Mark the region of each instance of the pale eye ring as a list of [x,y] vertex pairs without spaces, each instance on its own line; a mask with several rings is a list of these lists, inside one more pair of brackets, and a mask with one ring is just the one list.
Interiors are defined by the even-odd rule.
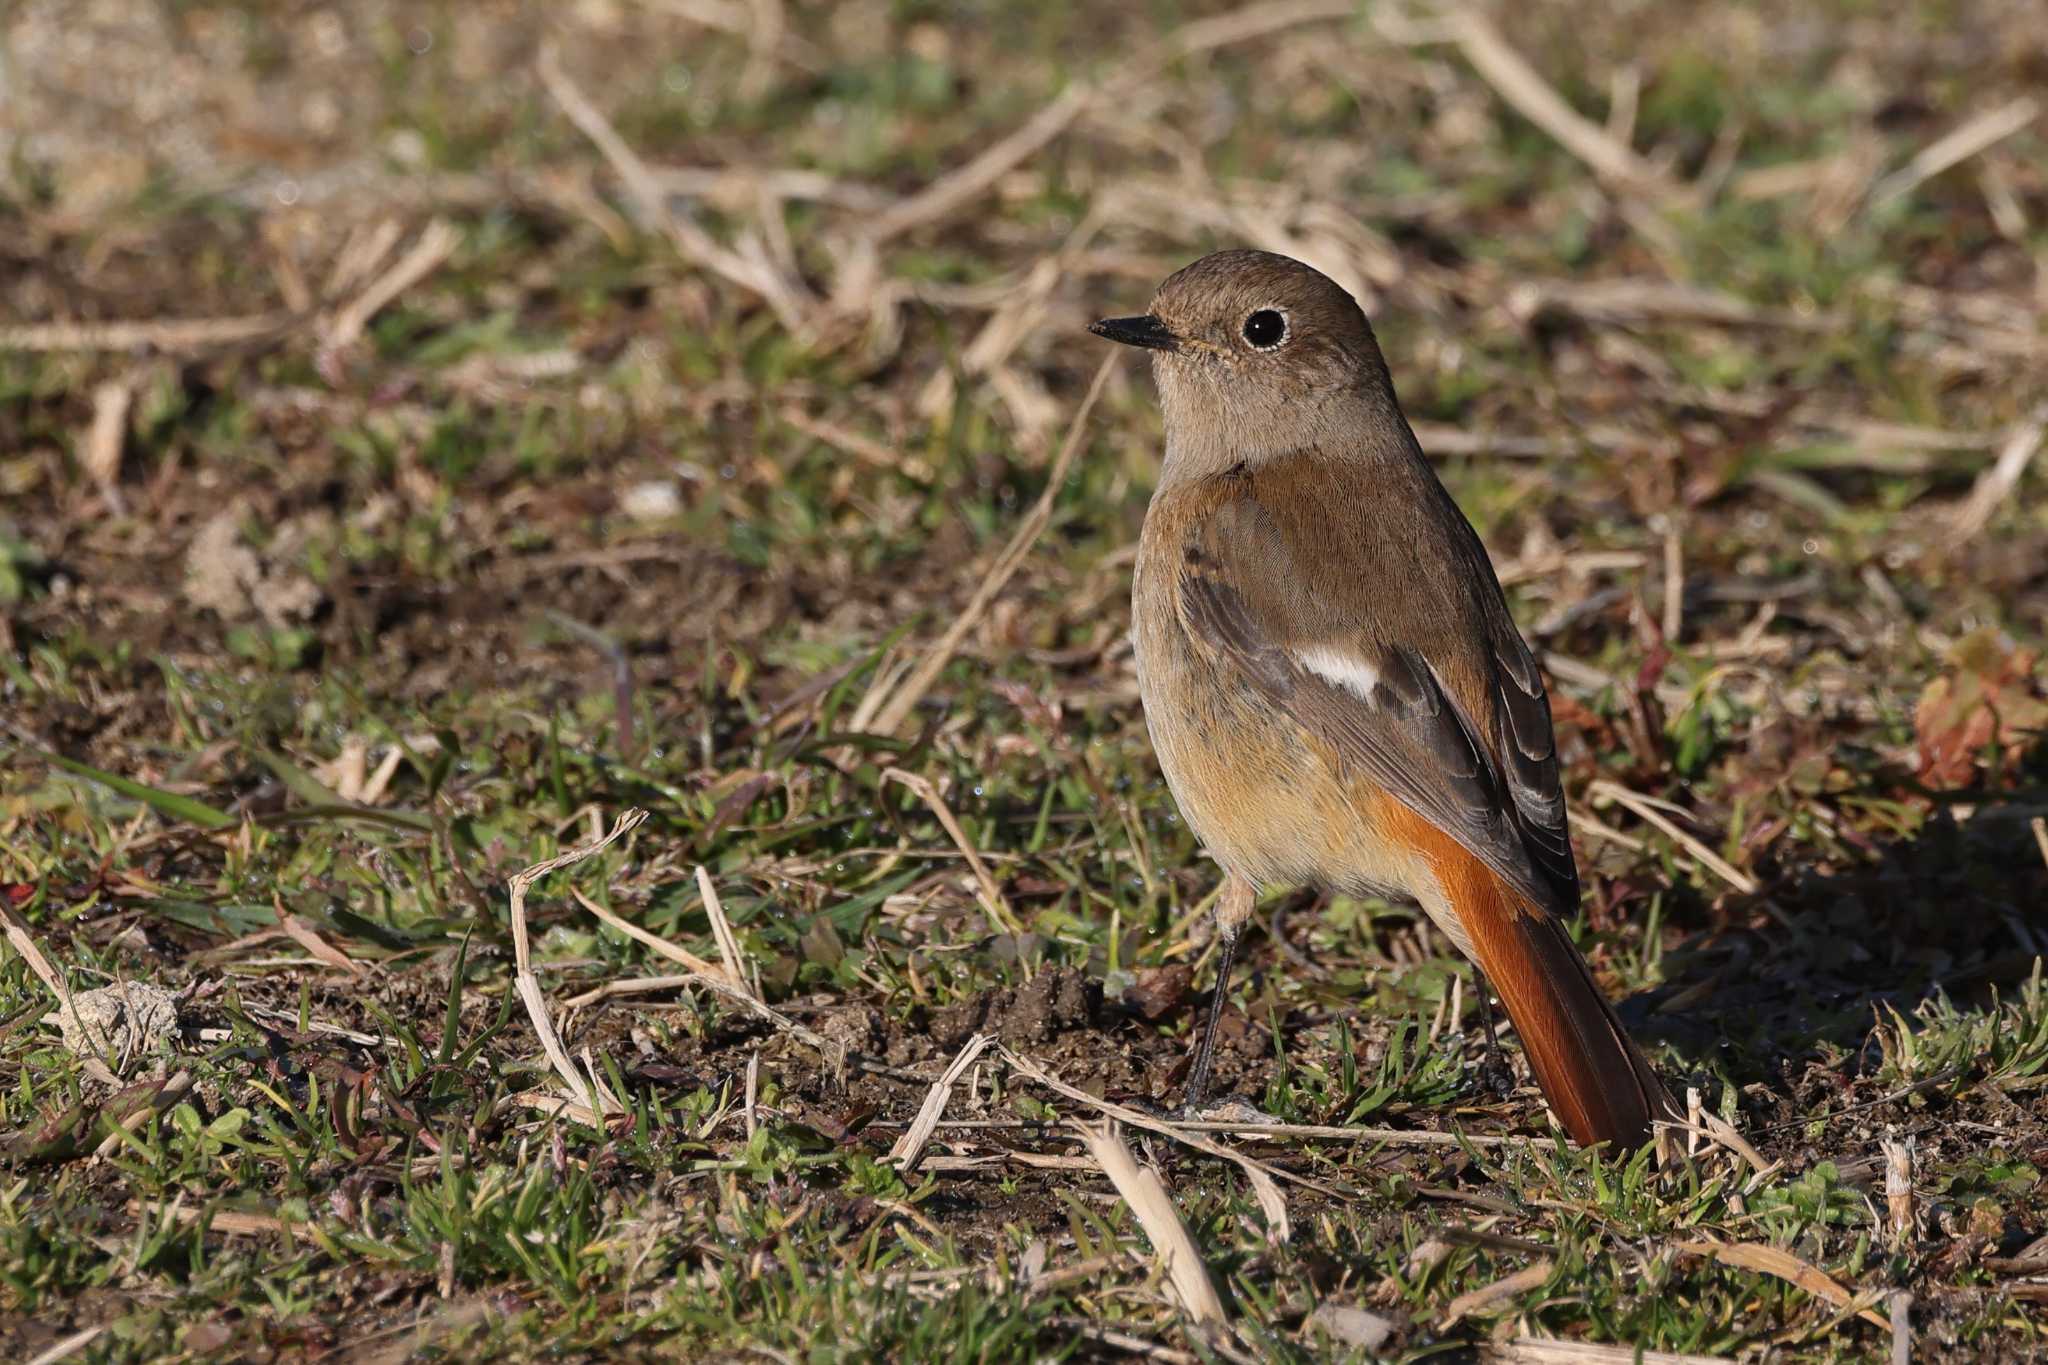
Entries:
[[1261,308],[1250,313],[1242,323],[1241,333],[1245,341],[1256,350],[1274,350],[1286,340],[1288,333],[1288,320],[1285,314],[1277,309]]

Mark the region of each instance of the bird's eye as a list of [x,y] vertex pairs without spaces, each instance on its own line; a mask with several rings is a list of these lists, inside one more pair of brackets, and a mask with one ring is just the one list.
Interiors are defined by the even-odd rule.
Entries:
[[1277,346],[1285,339],[1287,332],[1287,320],[1281,312],[1271,309],[1261,309],[1253,312],[1244,320],[1242,334],[1247,343],[1260,350],[1268,350]]

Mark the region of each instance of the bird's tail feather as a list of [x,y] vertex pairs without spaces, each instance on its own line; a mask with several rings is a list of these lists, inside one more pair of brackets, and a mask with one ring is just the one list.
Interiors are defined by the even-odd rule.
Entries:
[[1573,1139],[1580,1144],[1607,1142],[1632,1151],[1652,1140],[1654,1122],[1678,1117],[1671,1098],[1593,980],[1589,967],[1555,916],[1513,906],[1491,926],[1472,934],[1480,965],[1507,1008],[1544,1095]]
[[1524,903],[1494,872],[1459,843],[1416,817],[1411,825],[1416,849],[1428,858],[1481,970],[1503,1001],[1545,1097],[1572,1138],[1582,1145],[1605,1142],[1633,1151],[1652,1140],[1655,1122],[1680,1117],[1673,1101],[1595,983],[1589,967],[1557,917]]

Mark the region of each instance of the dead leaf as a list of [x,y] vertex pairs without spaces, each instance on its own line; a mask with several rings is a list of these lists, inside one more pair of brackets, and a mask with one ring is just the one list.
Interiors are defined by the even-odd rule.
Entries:
[[1447,1312],[1439,1330],[1446,1331],[1468,1315],[1541,1287],[1555,1268],[1553,1263],[1547,1256],[1523,1270],[1455,1297],[1447,1307]]
[[[1725,1265],[1764,1273],[1785,1281],[1838,1309],[1849,1308],[1856,1300],[1856,1296],[1823,1271],[1789,1252],[1762,1244],[1739,1244],[1702,1240],[1678,1244],[1677,1250],[1682,1253],[1708,1256]],[[1856,1315],[1889,1332],[1889,1320],[1872,1309],[1864,1308]]]
[[1915,709],[1915,730],[1918,741],[1918,777],[1931,788],[1950,789],[1977,784],[1980,763],[1988,752],[1995,752],[2007,780],[2016,771],[2027,746],[2048,729],[2048,701],[2041,697],[2042,685],[2036,674],[2037,651],[2019,647],[2000,631],[1988,627],[1961,638],[1951,650],[1947,670],[1927,684]]
[[1133,984],[1123,992],[1123,1002],[1150,1022],[1156,1022],[1176,1012],[1187,998],[1193,982],[1193,972],[1190,964],[1176,963],[1139,971]]
[[283,909],[281,900],[274,896],[279,925],[283,932],[304,948],[321,963],[339,969],[358,979],[365,974],[365,968],[325,940],[309,922],[297,915]]

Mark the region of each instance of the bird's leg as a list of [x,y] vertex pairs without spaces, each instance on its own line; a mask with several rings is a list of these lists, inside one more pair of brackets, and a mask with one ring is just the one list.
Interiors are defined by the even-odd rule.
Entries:
[[1210,1077],[1217,1029],[1227,997],[1230,976],[1241,926],[1251,915],[1256,893],[1249,881],[1227,873],[1215,914],[1219,938],[1216,986],[1206,1018],[1197,1039],[1191,1067],[1184,1093],[1184,1109],[1190,1113],[1197,1111],[1205,1097]]
[[1476,993],[1481,1009],[1484,1030],[1485,1050],[1478,1078],[1482,1086],[1503,1097],[1512,1092],[1514,1085],[1513,1073],[1497,1042],[1496,1019],[1491,1002],[1491,993],[1483,975],[1474,970],[1477,983]]
[[1237,935],[1236,929],[1221,929],[1217,984],[1206,1017],[1196,1041],[1191,1068],[1184,1092],[1184,1111],[1191,1115],[1199,1111],[1206,1094],[1211,1072],[1216,1034],[1226,998],[1228,976],[1235,954]]

